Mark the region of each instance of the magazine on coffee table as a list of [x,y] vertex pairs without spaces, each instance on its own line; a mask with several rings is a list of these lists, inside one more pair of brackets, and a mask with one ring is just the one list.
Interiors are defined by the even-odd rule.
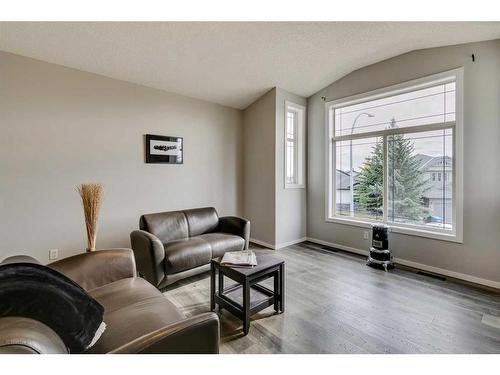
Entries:
[[246,251],[241,251],[229,252],[225,253],[221,261],[221,265],[233,267],[251,268],[257,265],[256,257],[254,252],[250,250]]

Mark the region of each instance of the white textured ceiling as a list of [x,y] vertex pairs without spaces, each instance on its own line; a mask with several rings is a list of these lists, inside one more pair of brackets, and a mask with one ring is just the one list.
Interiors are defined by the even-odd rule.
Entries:
[[307,97],[353,70],[411,50],[483,40],[500,38],[500,22],[431,22],[427,23],[407,22],[253,22],[210,22],[206,23],[154,22],[100,22],[79,23],[71,22],[1,22],[0,27],[0,49],[33,58],[193,97],[241,109],[247,106],[269,89],[276,86]]

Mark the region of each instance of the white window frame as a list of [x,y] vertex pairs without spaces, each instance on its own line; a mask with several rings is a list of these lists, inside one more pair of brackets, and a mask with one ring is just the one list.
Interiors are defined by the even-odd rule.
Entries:
[[[301,188],[305,188],[304,178],[305,176],[305,123],[306,107],[289,101],[285,101],[284,122],[284,185],[285,189]],[[295,149],[293,162],[295,171],[296,181],[295,183],[289,183],[287,180],[288,161],[287,152],[287,117],[289,112],[293,112],[296,113],[297,119],[295,133]]]
[[[381,221],[362,220],[335,216],[335,209],[334,211],[336,178],[335,142],[341,140],[343,136],[334,137],[333,120],[330,115],[334,108],[369,101],[429,87],[441,83],[454,80],[456,84],[455,123],[448,126],[453,128],[453,164],[454,178],[452,178],[453,194],[453,231],[434,229],[427,229],[419,225],[387,222],[383,221],[389,227],[392,232],[460,243],[463,242],[463,67],[443,72],[364,93],[331,101],[325,102],[325,158],[325,190],[326,194],[325,201],[325,221],[366,228],[370,228],[372,224]],[[408,133],[433,130],[433,125],[423,125],[403,128],[355,134],[354,138],[368,138],[378,136],[386,137],[393,134]],[[388,170],[385,170],[384,181],[384,216],[387,211],[388,188],[386,183]]]

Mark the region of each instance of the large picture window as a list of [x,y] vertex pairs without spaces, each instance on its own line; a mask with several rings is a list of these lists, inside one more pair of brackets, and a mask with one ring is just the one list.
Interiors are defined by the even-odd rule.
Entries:
[[328,165],[327,220],[356,225],[369,225],[374,222],[386,223],[396,231],[456,241],[461,241],[461,108],[461,70],[452,71],[365,94],[327,103],[328,119]]

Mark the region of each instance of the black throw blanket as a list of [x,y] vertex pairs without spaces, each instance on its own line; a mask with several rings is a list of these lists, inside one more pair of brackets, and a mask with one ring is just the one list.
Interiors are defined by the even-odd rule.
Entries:
[[104,307],[92,298],[77,284],[57,271],[43,265],[27,263],[0,264],[0,317],[13,316],[30,318],[40,321],[54,330],[62,339],[71,353],[83,352],[91,342],[103,319]]

